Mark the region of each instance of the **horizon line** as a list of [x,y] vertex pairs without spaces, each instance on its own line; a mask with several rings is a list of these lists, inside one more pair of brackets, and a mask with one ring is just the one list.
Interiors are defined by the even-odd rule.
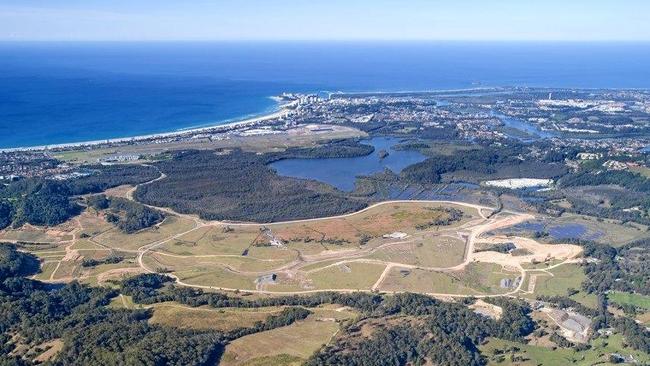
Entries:
[[533,39],[374,39],[370,38],[348,39],[234,39],[30,39],[0,38],[0,43],[142,43],[146,42],[157,43],[173,42],[182,43],[362,43],[470,43],[650,43],[650,39],[601,39]]

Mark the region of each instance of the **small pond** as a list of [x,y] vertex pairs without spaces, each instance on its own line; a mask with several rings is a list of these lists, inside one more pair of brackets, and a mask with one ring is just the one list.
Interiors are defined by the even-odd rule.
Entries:
[[550,224],[537,221],[531,221],[516,225],[510,230],[505,230],[506,232],[510,231],[517,232],[526,232],[530,234],[537,232],[547,232],[550,237],[555,240],[577,239],[588,240],[596,240],[603,236],[603,233],[599,231],[591,229],[584,224],[576,223]]

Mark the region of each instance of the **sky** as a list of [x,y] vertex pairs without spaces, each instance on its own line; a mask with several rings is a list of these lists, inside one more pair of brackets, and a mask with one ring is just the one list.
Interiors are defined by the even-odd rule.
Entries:
[[0,0],[0,40],[74,41],[203,40],[446,40],[504,41],[515,40],[556,41],[650,41],[650,0],[371,0]]

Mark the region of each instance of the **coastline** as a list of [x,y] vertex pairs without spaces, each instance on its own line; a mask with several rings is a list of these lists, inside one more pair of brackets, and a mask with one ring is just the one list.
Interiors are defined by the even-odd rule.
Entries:
[[[244,127],[249,127],[258,123],[283,117],[290,113],[290,107],[295,106],[295,101],[285,102],[281,96],[269,96],[268,98],[273,100],[278,104],[271,111],[223,120],[196,127],[184,127],[178,130],[131,136],[73,142],[67,142],[54,144],[0,148],[0,153],[9,152],[15,152],[44,151],[62,149],[69,149],[134,142],[167,138],[171,138],[202,133],[215,132],[223,132]],[[363,91],[359,92],[347,91],[322,91],[329,98],[334,96],[375,95],[426,93],[476,92],[484,90],[497,90],[503,88],[486,86],[482,87],[447,89],[413,90],[384,91]]]
[[[65,149],[88,148],[114,144],[124,144],[169,138],[186,137],[203,133],[222,133],[241,128],[251,127],[263,122],[283,118],[289,115],[298,103],[297,99],[288,101],[281,96],[269,96],[268,98],[274,100],[277,104],[273,109],[257,114],[222,120],[196,127],[186,127],[168,132],[161,132],[134,136],[54,144],[0,148],[0,153],[13,152],[45,151]],[[497,92],[506,92],[518,88],[527,88],[544,91],[549,90],[569,90],[570,88],[535,87],[478,86],[480,87],[441,89],[389,91],[384,90],[374,91],[318,91],[313,94],[325,93],[328,98],[336,97],[373,96],[422,94],[469,93],[480,93],[488,91]],[[650,89],[646,88],[580,88],[586,90],[617,90],[646,91]]]
[[114,144],[134,142],[139,142],[164,138],[171,138],[178,137],[206,132],[223,132],[234,129],[253,126],[261,122],[285,117],[290,113],[293,103],[286,103],[284,104],[279,104],[277,110],[251,117],[242,117],[242,119],[234,119],[223,121],[227,123],[218,124],[201,127],[188,128],[180,130],[128,137],[86,141],[67,143],[9,148],[0,148],[0,153],[4,152],[33,151],[42,151],[71,148],[94,147],[109,144]]

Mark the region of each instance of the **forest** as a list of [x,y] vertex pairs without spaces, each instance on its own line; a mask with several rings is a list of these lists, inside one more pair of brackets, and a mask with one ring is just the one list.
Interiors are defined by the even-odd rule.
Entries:
[[[625,336],[626,342],[636,349],[650,354],[650,332],[643,326],[624,316],[614,316],[608,309],[608,293],[613,290],[648,295],[650,287],[650,275],[647,270],[647,261],[650,257],[650,239],[642,239],[618,248],[590,241],[573,241],[584,247],[584,255],[596,260],[583,263],[583,269],[587,279],[581,284],[584,291],[598,296],[598,309],[589,308],[566,296],[541,296],[537,299],[552,303],[563,309],[570,308],[582,314],[590,317],[594,322],[594,330],[608,327],[612,327]],[[637,311],[632,305],[628,305],[626,313]]]
[[102,194],[87,197],[86,201],[88,205],[99,211],[106,210],[106,220],[116,226],[125,233],[130,234],[155,225],[163,221],[165,216],[161,211],[153,209],[136,202],[120,197],[108,197]]
[[359,210],[367,206],[365,202],[347,197],[344,193],[336,191],[319,183],[278,176],[266,163],[271,159],[279,159],[279,156],[263,156],[238,150],[234,150],[227,153],[217,153],[210,151],[185,151],[175,153],[171,159],[157,163],[156,166],[166,175],[165,179],[139,186],[135,193],[135,198],[139,201],[153,206],[170,207],[178,212],[198,214],[202,219],[268,222],[331,216]]
[[159,274],[145,274],[123,281],[121,292],[131,295],[136,302],[150,304],[158,302],[173,301],[192,306],[237,307],[296,306],[311,307],[331,303],[352,307],[364,314],[363,319],[376,319],[387,324],[394,324],[388,320],[397,317],[409,317],[417,319],[419,327],[413,327],[406,324],[387,327],[373,334],[373,338],[353,345],[349,343],[349,338],[360,339],[355,334],[358,325],[352,324],[344,330],[345,334],[334,344],[323,349],[311,358],[309,365],[403,365],[409,363],[422,363],[426,358],[438,364],[453,365],[482,365],[486,363],[475,347],[487,337],[499,337],[504,339],[520,341],[534,330],[534,324],[529,315],[530,309],[524,301],[502,298],[492,299],[495,304],[504,308],[504,315],[501,320],[495,321],[477,314],[467,308],[467,304],[442,302],[424,295],[410,294],[397,294],[392,296],[364,293],[347,294],[327,292],[301,296],[281,296],[249,300],[220,293],[205,292],[201,290],[174,286],[172,278]]
[[[348,327],[344,336],[339,338],[335,344],[325,347],[308,362],[309,365],[396,365],[432,363],[446,365],[483,365],[487,363],[475,347],[487,337],[496,337],[509,340],[520,341],[534,330],[534,324],[529,316],[530,309],[527,304],[521,301],[501,298],[491,300],[497,305],[504,308],[504,316],[498,322],[472,312],[465,304],[441,302],[423,295],[403,294],[387,298],[383,304],[382,316],[394,318],[401,316],[405,320],[394,326],[383,327],[374,331],[370,339],[363,339],[356,324]],[[413,326],[407,319],[416,318],[417,326]],[[391,325],[396,322],[386,322]]]
[[105,306],[120,292],[106,287],[92,287],[74,282],[68,284],[53,286],[25,278],[38,270],[38,260],[32,255],[17,251],[14,246],[3,244],[0,248],[0,346],[0,365],[33,365],[28,355],[24,357],[10,354],[19,346],[35,346],[54,339],[62,339],[64,346],[50,365],[211,365],[217,363],[227,343],[242,336],[289,325],[308,316],[310,311],[301,307],[290,307],[249,328],[239,328],[227,332],[184,330],[167,326],[152,325],[148,321],[152,314],[151,309],[137,310],[118,310]]
[[521,154],[526,154],[527,150],[523,146],[516,145],[505,147],[483,146],[483,148],[464,151],[458,154],[450,155],[439,154],[419,163],[414,164],[404,169],[400,174],[400,178],[410,183],[433,184],[442,182],[444,174],[448,174],[456,172],[468,172],[463,176],[466,180],[476,183],[484,179],[518,178],[522,177],[531,178],[554,178],[564,175],[567,171],[563,164],[555,162],[555,157],[549,156],[541,161],[519,159]]
[[75,201],[74,196],[92,193],[98,193],[110,188],[126,184],[139,184],[156,178],[160,175],[155,168],[141,165],[116,165],[114,166],[85,166],[85,168],[93,173],[87,176],[68,180],[52,180],[40,178],[29,178],[16,181],[0,188],[0,230],[10,225],[18,227],[26,223],[43,226],[51,226],[59,224],[80,213],[83,208]]
[[[650,224],[650,218],[642,213],[650,209],[650,199],[647,194],[650,190],[650,180],[638,173],[626,171],[602,170],[603,159],[583,164],[578,171],[566,175],[557,182],[560,188],[580,190],[585,187],[618,187],[618,189],[611,189],[606,192],[602,192],[602,202],[611,202],[608,206],[595,204],[578,195],[568,194],[566,198],[571,204],[570,211],[581,214],[627,221],[633,221],[645,224]],[[628,210],[635,207],[635,210]]]
[[584,270],[588,280],[582,286],[588,291],[594,293],[602,293],[611,290],[616,290],[624,292],[634,292],[650,296],[650,274],[647,268],[647,264],[650,259],[650,239],[641,239],[618,248],[591,242],[584,243],[585,255],[598,259],[596,261],[585,264]]
[[374,146],[363,144],[356,140],[338,140],[336,141],[331,141],[327,143],[312,147],[291,147],[284,150],[284,151],[266,154],[264,155],[266,164],[283,159],[288,159],[301,158],[305,159],[312,158],[341,158],[363,156],[368,155],[374,152]]

